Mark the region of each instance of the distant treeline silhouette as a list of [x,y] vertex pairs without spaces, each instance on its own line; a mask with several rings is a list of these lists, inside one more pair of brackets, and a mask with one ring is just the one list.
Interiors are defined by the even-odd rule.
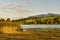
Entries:
[[27,18],[15,20],[12,20],[12,22],[19,22],[21,24],[60,24],[60,16],[49,16],[51,17],[46,17],[36,18],[32,17],[34,18]]
[[10,18],[7,18],[6,20],[2,18],[1,17],[0,22],[14,22],[18,24],[60,24],[60,15],[56,14],[50,14],[50,13],[46,15],[42,15],[32,16],[25,18],[13,20],[10,20]]

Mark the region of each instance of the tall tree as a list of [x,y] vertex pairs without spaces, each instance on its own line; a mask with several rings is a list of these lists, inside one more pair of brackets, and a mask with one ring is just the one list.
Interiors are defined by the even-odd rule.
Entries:
[[10,21],[10,18],[7,18],[7,21]]

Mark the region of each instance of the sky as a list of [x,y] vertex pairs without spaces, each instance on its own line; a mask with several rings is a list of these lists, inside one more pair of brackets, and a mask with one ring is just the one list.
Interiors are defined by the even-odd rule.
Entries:
[[42,14],[53,13],[59,14],[60,12],[60,0],[0,0],[0,18],[9,18],[14,19],[26,17],[34,15],[38,15]]

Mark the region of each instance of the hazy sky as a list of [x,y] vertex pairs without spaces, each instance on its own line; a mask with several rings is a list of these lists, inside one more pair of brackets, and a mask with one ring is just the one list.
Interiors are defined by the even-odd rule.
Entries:
[[40,14],[47,13],[58,13],[59,15],[60,11],[60,0],[0,0],[0,17],[5,18],[9,18],[7,17],[14,18],[19,18],[26,17],[32,15]]

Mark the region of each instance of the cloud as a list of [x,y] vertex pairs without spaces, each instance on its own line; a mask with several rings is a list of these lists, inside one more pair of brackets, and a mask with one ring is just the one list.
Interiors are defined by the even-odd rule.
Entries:
[[22,13],[27,12],[31,12],[31,11],[26,9],[24,5],[25,4],[14,3],[10,4],[12,3],[8,4],[0,8],[0,9],[4,11],[6,11],[10,12],[8,11],[12,12],[10,11],[22,12]]
[[29,3],[32,4],[32,0],[29,0]]
[[[16,0],[11,1],[13,0],[5,0],[8,1],[2,4],[0,4],[0,17],[4,18],[8,18],[8,17],[12,19],[17,18],[21,18],[33,15],[35,12],[33,12],[33,11],[29,9],[29,5],[28,5],[24,3],[16,2]],[[31,0],[28,1],[30,2]],[[33,14],[32,15],[32,13],[33,13]]]
[[11,8],[9,9],[18,8],[24,8],[24,5],[19,3],[7,3],[9,4],[4,4],[0,6],[2,9],[8,9]]
[[[12,2],[17,2],[17,0],[7,0],[5,1]],[[30,4],[32,4],[32,0],[24,0],[26,1]],[[18,0],[18,1],[19,1],[20,0]]]
[[32,12],[32,11],[27,9],[25,5],[25,4],[13,2],[14,3],[8,2],[10,3],[0,5],[0,14],[3,14],[1,16],[5,17],[3,16],[5,15],[7,17],[24,17],[29,16]]

